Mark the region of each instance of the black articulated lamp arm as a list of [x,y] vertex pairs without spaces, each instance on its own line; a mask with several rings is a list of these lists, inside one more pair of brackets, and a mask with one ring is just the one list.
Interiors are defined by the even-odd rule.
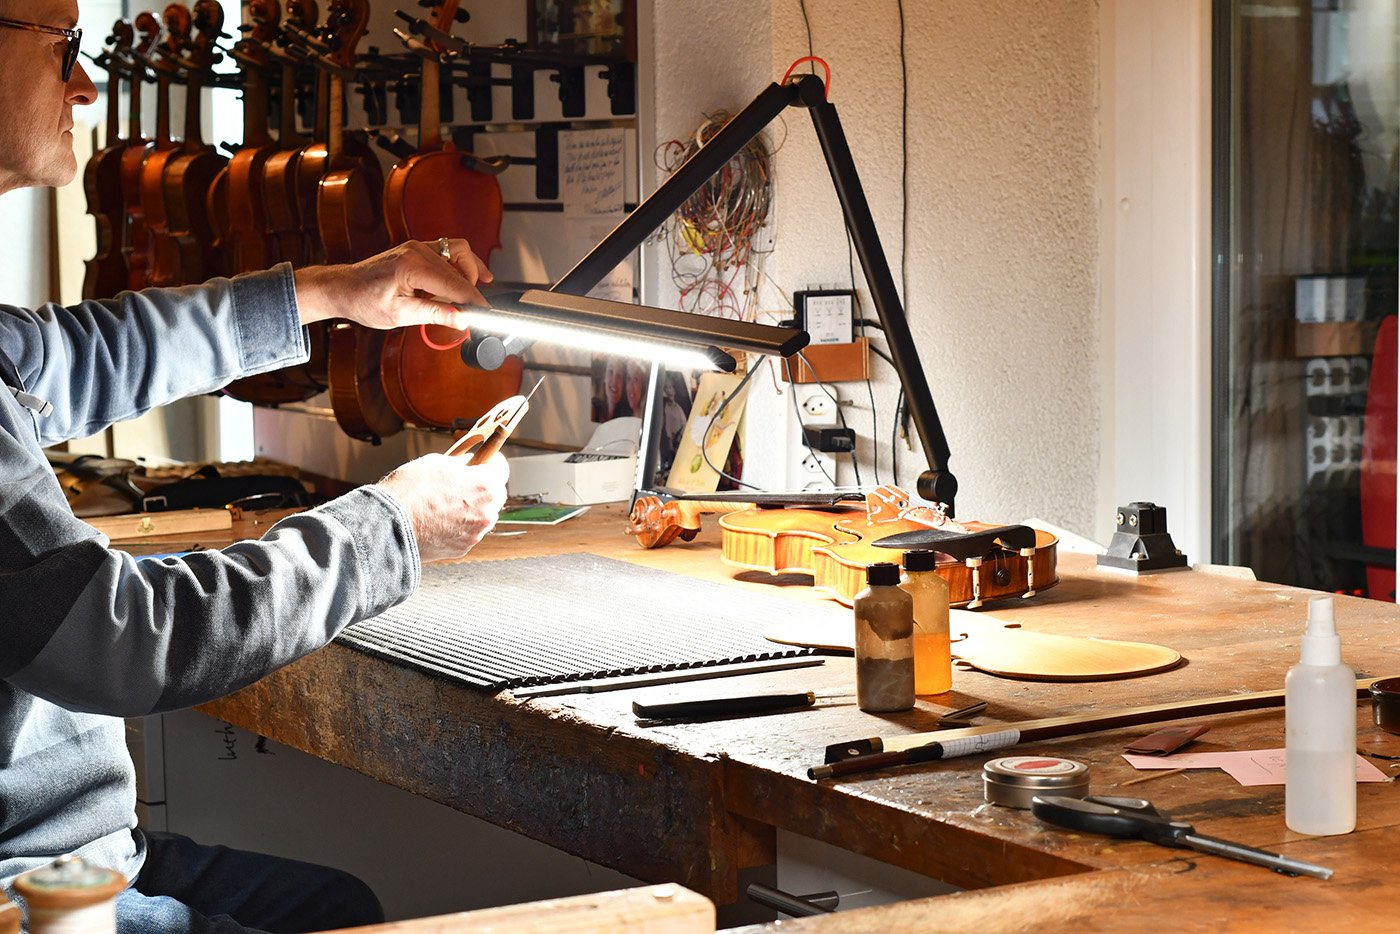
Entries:
[[[917,485],[919,495],[930,501],[946,504],[951,515],[958,484],[948,465],[950,452],[889,266],[835,107],[825,100],[825,84],[815,75],[798,75],[786,84],[771,84],[701,147],[549,291],[578,295],[587,293],[669,219],[677,209],[789,106],[803,106],[809,110],[880,320],[929,468],[921,473]],[[656,430],[661,387],[654,367],[652,387],[645,407],[638,475],[638,490],[651,486],[659,457],[660,433]]]
[[[852,156],[834,105],[823,99],[807,104],[858,256],[911,414],[930,469],[922,472],[916,488],[920,496],[932,502],[947,504],[951,516],[958,483],[948,468],[950,452],[912,334]],[[820,81],[812,76],[811,83],[819,85]]]

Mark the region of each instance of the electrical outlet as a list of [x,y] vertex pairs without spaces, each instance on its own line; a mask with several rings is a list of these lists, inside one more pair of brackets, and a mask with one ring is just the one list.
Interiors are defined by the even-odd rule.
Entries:
[[799,396],[799,406],[803,413],[805,421],[837,421],[836,407],[829,396],[819,387],[803,388]]
[[834,457],[826,452],[812,451],[805,454],[800,462],[800,467],[804,475],[812,480],[819,479],[829,485],[836,476],[836,467]]

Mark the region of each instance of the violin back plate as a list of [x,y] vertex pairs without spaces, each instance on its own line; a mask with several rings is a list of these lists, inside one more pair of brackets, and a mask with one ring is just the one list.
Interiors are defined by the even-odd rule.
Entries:
[[[952,652],[960,667],[1018,680],[1065,682],[1113,680],[1141,676],[1171,669],[1182,663],[1182,655],[1168,647],[1155,644],[1068,636],[1018,628],[1020,624],[982,613],[954,609],[951,613]],[[764,635],[774,642],[834,651],[853,651],[854,628],[852,619],[845,613],[843,619],[827,616],[776,620],[768,626]]]

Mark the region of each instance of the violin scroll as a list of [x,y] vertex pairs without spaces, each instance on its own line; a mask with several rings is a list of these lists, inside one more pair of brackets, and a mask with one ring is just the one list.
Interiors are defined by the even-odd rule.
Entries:
[[677,501],[664,502],[657,496],[644,496],[638,498],[634,503],[625,528],[626,533],[633,536],[641,547],[651,549],[662,547],[671,543],[678,537],[685,541],[692,541],[700,531],[698,516],[691,516],[692,524],[686,528],[682,523],[688,518],[679,510]]

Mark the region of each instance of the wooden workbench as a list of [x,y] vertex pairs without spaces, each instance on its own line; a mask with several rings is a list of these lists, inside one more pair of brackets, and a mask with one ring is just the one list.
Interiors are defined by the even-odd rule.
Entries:
[[[1061,584],[1029,601],[989,606],[990,612],[1048,632],[1161,642],[1190,660],[1175,670],[1142,678],[1089,684],[1015,682],[974,672],[956,672],[953,694],[921,699],[913,712],[876,717],[855,708],[853,662],[834,656],[824,667],[673,686],[529,700],[480,693],[335,644],[202,711],[252,731],[650,882],[677,881],[724,904],[737,899],[737,871],[773,861],[775,828],[788,830],[968,888],[969,892],[784,925],[844,930],[1082,928],[1157,926],[1219,928],[1226,919],[1308,930],[1389,917],[1392,878],[1400,872],[1394,841],[1400,817],[1400,789],[1391,783],[1359,785],[1358,832],[1342,838],[1302,838],[1283,827],[1283,787],[1245,788],[1219,771],[1192,771],[1121,789],[1137,773],[1117,755],[1140,728],[1023,747],[1089,762],[1095,793],[1141,795],[1210,834],[1326,864],[1337,870],[1333,881],[1282,877],[1254,867],[1147,844],[1078,836],[1043,826],[1027,812],[983,806],[978,756],[817,784],[805,777],[828,743],[876,734],[933,729],[937,715],[978,698],[990,701],[986,723],[1278,688],[1297,650],[1310,592],[1194,570],[1137,577],[1095,568],[1091,557],[1061,554]],[[492,536],[471,557],[481,559],[587,551],[785,595],[805,614],[849,613],[812,593],[800,577],[735,576],[719,562],[718,530],[712,523],[696,541],[644,552],[623,535],[620,507],[596,507],[583,517],[516,537]],[[689,698],[779,689],[837,695],[809,711],[700,724],[642,728],[629,713],[633,699]],[[1393,605],[1338,597],[1337,615],[1347,661],[1362,676],[1400,673],[1400,616]],[[1279,747],[1284,742],[1281,710],[1213,717],[1202,749]],[[1360,746],[1400,755],[1400,738],[1375,730],[1366,704],[1357,706]],[[579,600],[607,600],[606,581]]]

